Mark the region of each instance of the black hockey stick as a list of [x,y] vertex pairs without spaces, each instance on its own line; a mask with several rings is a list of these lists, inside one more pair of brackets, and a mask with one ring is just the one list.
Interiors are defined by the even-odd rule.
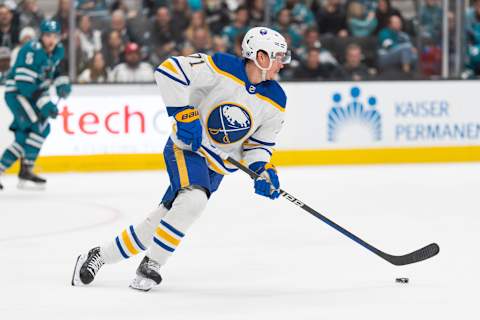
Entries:
[[[384,252],[371,245],[318,212],[284,190],[280,189],[280,193],[284,198],[303,209],[312,215],[321,220],[330,226],[364,247],[378,256],[394,265],[398,266],[410,264],[422,261],[430,258],[438,254],[440,249],[437,243],[432,243],[422,248],[407,254],[399,256],[391,255]],[[214,147],[212,147],[219,156],[232,164],[242,171],[248,174],[252,179],[256,179],[260,177],[259,175],[241,163]]]

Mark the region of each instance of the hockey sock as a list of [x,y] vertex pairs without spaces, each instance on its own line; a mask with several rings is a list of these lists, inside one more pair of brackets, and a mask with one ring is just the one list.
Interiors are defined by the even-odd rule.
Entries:
[[153,243],[148,252],[147,256],[162,265],[165,264],[168,259],[173,253],[180,243],[186,232],[189,228],[200,215],[204,209],[208,200],[206,193],[202,190],[198,189],[182,189],[173,203],[171,209],[169,210],[156,229],[153,239]]
[[21,158],[24,154],[24,149],[17,142],[13,142],[4,152],[1,159],[0,160],[0,171],[4,171],[10,167],[11,167],[14,162],[19,158]]
[[45,138],[39,135],[32,132],[31,131],[25,141],[25,164],[34,166],[33,165],[37,158],[39,154],[43,144],[45,140]]
[[157,209],[150,213],[148,217],[136,226],[131,225],[125,229],[112,241],[100,247],[100,251],[105,263],[109,264],[118,262],[122,260],[127,259],[147,249],[151,245],[155,228],[168,211],[162,204]]

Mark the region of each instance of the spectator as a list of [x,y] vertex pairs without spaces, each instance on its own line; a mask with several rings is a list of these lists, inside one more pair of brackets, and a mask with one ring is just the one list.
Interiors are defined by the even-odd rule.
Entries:
[[291,15],[292,19],[293,27],[298,34],[303,34],[307,28],[315,26],[316,22],[312,11],[304,4],[304,0],[287,0],[285,7],[291,10]]
[[237,36],[234,43],[233,52],[231,52],[237,56],[241,57],[242,55],[242,41],[245,35],[245,34],[242,33]]
[[468,9],[466,15],[467,42],[471,45],[480,45],[480,0],[474,0],[473,7]]
[[354,1],[359,3],[363,5],[366,9],[368,11],[374,11],[377,9],[379,0],[351,0],[349,1]]
[[387,27],[388,27],[389,19],[392,15],[395,15],[401,18],[402,22],[402,25],[404,25],[404,21],[403,17],[398,9],[394,8],[391,4],[391,0],[379,0],[377,8],[375,13],[378,24],[375,32],[377,35],[379,31]]
[[239,6],[235,12],[235,17],[234,22],[230,25],[225,26],[222,32],[222,35],[226,40],[230,49],[233,50],[235,45],[235,41],[239,34],[245,34],[249,28],[248,23],[249,17],[248,10],[243,6]]
[[58,6],[56,14],[53,16],[52,20],[55,20],[60,25],[61,33],[61,40],[66,48],[68,48],[69,23],[69,17],[71,2],[71,0],[59,0],[58,2]]
[[417,52],[412,43],[408,35],[402,31],[402,21],[399,16],[394,15],[390,17],[389,26],[380,31],[378,38],[380,48],[378,52],[379,56],[379,66],[383,69],[394,68],[398,68],[405,73],[409,73],[412,69],[417,60]]
[[177,53],[178,48],[183,42],[183,37],[180,31],[176,26],[175,23],[171,18],[169,9],[166,7],[159,7],[150,28],[150,40],[149,42],[152,47],[150,57],[150,62],[155,65],[159,64],[168,57]]
[[102,51],[104,57],[107,62],[107,66],[112,69],[117,65],[124,61],[123,51],[124,49],[124,44],[122,40],[118,31],[111,31],[108,36],[107,42],[105,46],[103,46],[103,53]]
[[[124,15],[127,20],[135,18],[138,14],[138,12],[135,8],[131,8],[128,3],[124,0],[114,0],[110,6],[110,11],[113,12],[119,10],[123,11]],[[131,1],[129,1],[130,3],[131,5]]]
[[288,34],[291,40],[292,48],[299,48],[301,41],[301,36],[291,25],[291,9],[284,8],[279,11],[277,18],[277,22],[273,25],[273,29],[282,34]]
[[356,44],[350,44],[346,49],[345,57],[345,61],[344,65],[340,68],[338,68],[335,77],[336,79],[356,81],[366,80],[370,79],[373,74],[366,65],[362,63],[363,55],[362,50],[360,46]]
[[0,47],[8,47],[11,51],[19,42],[19,30],[17,25],[13,23],[13,12],[4,4],[0,4]]
[[295,70],[294,75],[295,79],[304,80],[320,80],[328,78],[329,74],[322,66],[320,62],[320,50],[313,48],[308,51],[306,61],[303,63]]
[[26,27],[21,30],[19,38],[19,42],[12,51],[11,54],[11,66],[13,66],[16,60],[19,51],[24,44],[33,39],[36,38],[36,33],[34,29],[30,27]]
[[472,45],[468,47],[467,52],[467,58],[466,69],[462,74],[462,78],[472,78],[475,76],[479,76],[480,74],[480,45]]
[[88,60],[92,59],[95,52],[102,50],[101,35],[101,31],[92,29],[91,24],[90,17],[87,15],[80,15],[78,19],[78,30],[77,30],[79,38],[80,44],[80,48],[84,55]]
[[109,0],[76,0],[76,9],[77,9],[79,13],[84,15],[86,14],[96,16],[106,15],[108,12],[108,6],[107,2],[109,2]]
[[367,37],[371,35],[376,28],[378,22],[377,22],[374,11],[367,11],[366,6],[359,2],[355,1],[350,3],[348,7],[347,18],[347,22],[350,34],[355,37]]
[[189,26],[190,22],[191,13],[190,10],[187,0],[172,0],[172,6],[171,13],[172,21],[175,21],[175,27],[179,32],[183,33],[188,26]]
[[197,52],[194,47],[193,47],[188,43],[184,45],[180,51],[180,55],[183,56],[188,56],[197,53]]
[[324,34],[334,36],[344,37],[348,36],[346,17],[345,11],[342,5],[342,0],[326,0],[323,5],[319,9],[316,17],[318,25],[319,31],[322,35]]
[[429,43],[440,45],[442,37],[442,23],[443,11],[440,4],[437,0],[425,0],[425,5],[421,7],[419,14],[420,36]]
[[90,61],[88,68],[86,69],[79,75],[78,80],[79,83],[105,83],[109,79],[108,70],[102,52],[95,52],[93,57]]
[[467,52],[467,61],[466,70],[462,76],[465,78],[470,78],[476,75],[480,75],[480,0],[475,0],[473,3],[473,7],[467,10],[466,17],[466,21],[467,41],[468,45]]
[[201,11],[197,11],[193,13],[192,14],[190,24],[186,30],[185,31],[185,39],[190,42],[192,42],[193,36],[194,31],[199,28],[201,28],[205,29],[209,36],[211,36],[209,30],[208,25],[206,22],[204,13]]
[[213,35],[221,35],[222,30],[226,25],[230,24],[229,11],[226,5],[225,1],[217,0],[204,0],[205,6],[204,4],[204,9],[207,25],[208,23],[209,28]]
[[163,7],[168,7],[170,1],[166,0],[143,0],[142,3],[142,13],[147,16],[151,17],[157,13],[158,8]]
[[153,67],[148,63],[141,61],[140,48],[138,44],[134,43],[128,43],[125,47],[125,62],[120,64],[115,67],[110,75],[110,82],[121,82],[125,83],[146,82],[153,82],[154,78]]
[[20,30],[26,27],[30,27],[34,28],[36,32],[39,32],[39,28],[40,24],[44,19],[45,17],[43,13],[39,8],[36,0],[24,0],[21,3],[21,8],[19,16]]
[[132,42],[136,42],[136,38],[128,27],[127,24],[125,14],[121,9],[112,12],[110,27],[102,36],[103,42],[106,42],[106,38],[110,33],[112,31],[117,31],[121,38],[123,43]]
[[218,36],[214,36],[213,39],[213,51],[216,52],[222,52],[226,53],[228,50],[228,48],[225,41],[222,37]]
[[248,10],[250,15],[250,25],[253,26],[263,26],[265,22],[266,18],[265,11],[265,0],[248,0],[246,1]]
[[10,68],[11,60],[11,50],[7,47],[0,47],[0,85],[4,85]]
[[196,53],[197,52],[208,54],[213,54],[212,48],[213,44],[212,43],[212,39],[208,31],[204,28],[198,28],[196,29],[195,29],[191,43],[191,45],[194,49]]
[[317,49],[319,52],[319,58],[320,63],[326,66],[329,65],[331,66],[330,69],[335,69],[338,64],[337,60],[335,58],[331,52],[326,49],[322,47],[319,33],[315,27],[307,29],[308,30],[305,32],[303,44],[296,50],[294,50],[301,61],[306,61],[308,58],[308,54],[311,49]]

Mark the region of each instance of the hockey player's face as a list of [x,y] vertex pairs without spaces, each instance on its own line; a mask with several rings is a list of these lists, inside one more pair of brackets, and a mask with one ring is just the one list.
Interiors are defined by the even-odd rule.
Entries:
[[267,80],[272,80],[276,78],[276,76],[280,70],[284,67],[283,63],[279,59],[275,59],[272,64],[272,66],[268,72],[267,70]]
[[42,35],[42,39],[43,45],[46,51],[49,53],[53,52],[54,48],[55,48],[59,41],[59,37],[57,34],[53,33],[46,33]]

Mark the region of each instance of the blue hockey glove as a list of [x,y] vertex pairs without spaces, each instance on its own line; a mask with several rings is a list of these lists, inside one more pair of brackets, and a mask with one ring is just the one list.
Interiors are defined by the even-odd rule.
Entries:
[[44,119],[50,118],[55,119],[58,115],[58,110],[57,106],[50,101],[48,103],[43,106],[40,112],[41,117]]
[[202,128],[199,117],[199,112],[195,109],[189,108],[183,110],[179,112],[175,115],[175,119],[177,122],[177,137],[183,142],[188,145],[192,144],[191,145],[192,151],[198,150],[201,145],[202,141]]
[[72,90],[71,84],[67,83],[69,84],[63,84],[56,86],[56,92],[58,97],[66,99],[70,94]]
[[255,162],[248,167],[253,171],[260,175],[260,178],[255,179],[254,183],[255,193],[269,198],[273,200],[278,198],[280,196],[279,189],[280,187],[279,180],[276,169],[273,164],[264,162]]

